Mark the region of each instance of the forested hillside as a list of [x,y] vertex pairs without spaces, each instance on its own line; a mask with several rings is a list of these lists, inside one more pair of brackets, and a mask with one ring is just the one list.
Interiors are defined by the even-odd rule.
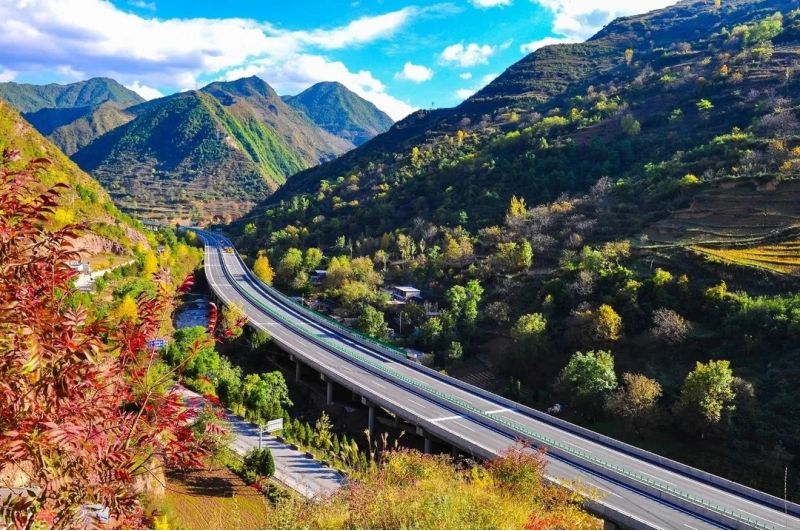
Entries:
[[109,78],[93,78],[88,80],[66,85],[54,84],[43,85],[19,84],[12,82],[0,83],[0,97],[21,113],[33,113],[42,109],[69,109],[94,106],[109,102],[114,102],[124,105],[136,104],[145,101],[138,94]]
[[375,136],[388,130],[395,123],[391,118],[372,104],[355,94],[340,83],[332,82],[323,82],[314,85],[296,96],[287,96],[283,98],[289,105],[305,113],[317,125],[330,133],[345,139],[357,146],[361,145]]
[[6,148],[19,150],[23,161],[45,158],[51,161],[47,171],[39,174],[42,191],[58,183],[66,183],[70,188],[62,194],[62,202],[48,222],[51,229],[58,229],[70,223],[87,223],[91,231],[73,243],[76,248],[85,250],[84,259],[93,256],[129,255],[137,242],[147,243],[139,228],[139,223],[117,210],[106,191],[95,181],[80,169],[54,145],[44,138],[7,103],[0,99],[0,152]]
[[231,82],[215,82],[199,91],[191,91],[155,100],[126,109],[135,119],[110,131],[73,155],[74,160],[103,184],[122,208],[137,215],[162,219],[234,219],[247,211],[255,202],[268,196],[292,174],[330,159],[352,148],[352,144],[318,128],[304,115],[291,108],[260,78],[254,77]]
[[[457,108],[417,112],[376,139],[330,163],[299,173],[234,227],[260,274],[288,291],[337,301],[341,316],[356,318],[363,331],[386,338],[388,324],[397,343],[427,351],[425,362],[544,409],[561,402],[566,418],[781,496],[784,466],[795,466],[800,444],[798,377],[800,319],[798,230],[800,226],[800,122],[798,116],[800,13],[792,1],[723,0],[717,3],[691,0],[649,14],[616,20],[585,44],[548,46],[525,58]],[[416,285],[429,305],[407,304],[399,311],[380,287]],[[309,282],[308,269],[329,271],[321,287]]]

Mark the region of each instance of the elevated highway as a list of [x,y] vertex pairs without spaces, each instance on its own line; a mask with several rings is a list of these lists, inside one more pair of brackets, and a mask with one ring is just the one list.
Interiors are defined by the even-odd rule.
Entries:
[[671,529],[800,529],[800,506],[616,441],[446,376],[405,359],[403,352],[361,335],[298,304],[261,282],[251,273],[227,239],[212,233],[197,231],[205,244],[205,270],[213,295],[224,304],[240,303],[253,328],[269,332],[276,344],[289,353],[296,362],[299,376],[302,366],[313,368],[328,384],[329,400],[334,384],[356,393],[369,408],[370,429],[373,425],[377,408],[382,408],[412,426],[428,442],[434,438],[450,444],[468,454],[489,459],[502,452],[520,438],[547,449],[549,479],[583,491],[599,493],[598,499],[587,501],[587,507],[616,525],[632,528]]

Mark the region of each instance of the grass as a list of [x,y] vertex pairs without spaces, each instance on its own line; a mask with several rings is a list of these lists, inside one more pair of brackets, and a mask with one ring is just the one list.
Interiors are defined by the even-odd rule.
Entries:
[[692,250],[709,257],[720,260],[725,263],[754,267],[792,276],[800,275],[800,239],[778,244],[758,246],[744,249],[715,249],[707,247],[697,246],[690,247]]
[[178,525],[186,529],[260,529],[266,527],[268,510],[266,498],[225,467],[219,467],[212,470],[202,470],[186,473],[170,473],[167,477],[167,491],[164,502],[171,508]]

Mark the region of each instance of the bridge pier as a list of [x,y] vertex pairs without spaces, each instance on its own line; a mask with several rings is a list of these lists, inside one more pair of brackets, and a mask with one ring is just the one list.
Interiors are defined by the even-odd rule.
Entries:
[[325,382],[326,382],[327,386],[326,393],[326,404],[330,406],[333,402],[333,396],[334,386],[333,381],[329,380],[323,373],[320,373],[320,379]]
[[424,453],[427,454],[431,454],[433,450],[433,442],[432,438],[426,436],[424,440]]
[[455,445],[451,445],[451,457],[455,459],[456,458],[459,456],[459,450]]
[[302,378],[302,365],[300,361],[292,355],[290,355],[290,359],[295,362],[296,366],[295,376],[295,380],[296,382],[300,382]]
[[403,421],[402,420],[399,416],[400,415],[395,415],[394,422],[394,426],[397,430],[398,429],[401,427]]
[[376,406],[368,400],[362,396],[362,403],[368,407],[368,432],[370,437],[374,436],[374,432],[376,417]]

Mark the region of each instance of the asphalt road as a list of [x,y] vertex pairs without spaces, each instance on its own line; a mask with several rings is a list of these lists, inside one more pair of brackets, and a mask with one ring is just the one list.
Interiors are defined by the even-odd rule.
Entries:
[[[578,449],[585,454],[598,458],[706,501],[736,512],[775,529],[800,529],[800,519],[740,495],[673,471],[581,436],[478,395],[468,390],[430,375],[339,334],[335,330],[319,324],[293,304],[261,287],[235,255],[222,249],[230,243],[217,236],[205,233],[211,245],[207,245],[205,266],[207,278],[214,292],[225,302],[234,301],[242,305],[251,325],[269,332],[275,340],[300,352],[354,389],[368,390],[396,406],[391,410],[405,419],[424,419],[444,429],[447,440],[468,451],[472,448],[478,453],[500,453],[514,443],[515,435],[490,426],[483,421],[458,412],[445,401],[433,399],[412,389],[386,373],[361,366],[348,358],[347,351],[361,354],[401,375],[457,398],[481,410],[512,421],[545,436]],[[597,491],[603,504],[614,508],[654,527],[668,529],[708,529],[724,527],[703,517],[623,484],[609,476],[588,470],[579,458],[567,460],[548,454],[548,475],[568,482],[578,482]],[[335,349],[313,340],[295,328],[299,324],[316,337],[336,345]],[[243,290],[278,314],[278,319],[243,294]],[[233,279],[232,284],[223,267]]]
[[[304,452],[292,449],[288,444],[280,442],[275,437],[264,434],[263,446],[270,448],[275,464],[276,469],[274,478],[280,483],[296,491],[307,498],[330,493],[339,488],[344,482],[344,478],[336,471],[323,465],[320,461],[307,457]],[[227,411],[226,419],[230,425],[235,438],[231,446],[234,451],[241,455],[245,455],[250,450],[259,446],[259,430],[257,426]],[[190,404],[196,403],[201,404],[204,400],[202,396],[188,389],[181,387],[180,391],[186,401]]]

